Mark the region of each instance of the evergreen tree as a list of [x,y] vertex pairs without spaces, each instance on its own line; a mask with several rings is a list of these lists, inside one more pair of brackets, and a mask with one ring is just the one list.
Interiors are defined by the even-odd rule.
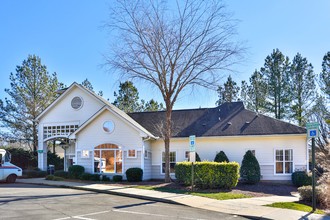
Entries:
[[291,100],[291,113],[293,118],[298,121],[298,125],[303,126],[306,121],[306,116],[309,108],[311,108],[311,105],[315,98],[315,80],[314,82],[315,75],[313,71],[313,66],[309,63],[308,63],[307,59],[302,57],[301,54],[297,53],[293,60],[290,68]]
[[323,93],[327,96],[329,102],[330,100],[330,51],[324,55],[322,65],[322,71],[320,74],[320,86]]
[[251,111],[261,112],[264,110],[267,93],[267,87],[264,79],[262,75],[259,71],[255,70],[255,71],[249,79],[250,83],[250,85],[248,85],[246,81],[242,81],[241,90],[241,98],[244,103],[248,109],[253,110]]
[[56,91],[60,88],[61,85],[58,81],[56,73],[49,74],[45,65],[42,65],[41,60],[37,55],[29,55],[27,59],[23,61],[22,65],[16,67],[16,74],[10,73],[11,89],[5,89],[5,92],[9,95],[9,99],[6,97],[4,101],[0,100],[0,109],[1,127],[4,127],[10,134],[13,138],[21,140],[27,140],[29,144],[31,141],[35,152],[38,144],[37,127],[36,117],[57,97]]
[[240,171],[240,175],[243,181],[250,184],[254,184],[259,182],[261,177],[260,171],[260,167],[258,162],[256,158],[250,150],[245,153],[245,154],[242,161]]
[[240,88],[239,87],[235,81],[233,81],[232,77],[229,75],[226,82],[222,85],[224,86],[218,86],[218,88],[217,90],[219,99],[218,100],[216,103],[218,106],[226,102],[230,102],[237,101]]
[[229,162],[229,160],[225,153],[223,151],[219,151],[221,152],[217,153],[216,158],[215,156],[214,162]]
[[149,100],[151,101],[145,103],[145,101],[143,100],[141,100],[141,106],[143,106],[143,111],[158,111],[163,110],[165,109],[162,103],[159,103],[153,99]]
[[114,105],[123,111],[127,113],[140,111],[139,96],[138,90],[137,89],[133,84],[131,81],[127,81],[123,83],[120,83],[119,88],[118,95],[115,91],[113,95],[117,98],[115,100],[112,104]]
[[81,84],[83,86],[93,92],[94,92],[94,90],[91,82],[86,78]]
[[264,65],[265,66],[261,68],[261,72],[265,79],[267,86],[267,94],[265,106],[267,111],[274,114],[275,118],[280,119],[285,118],[288,114],[289,105],[290,101],[289,73],[289,66],[290,68],[289,58],[284,56],[278,49],[275,50],[273,50],[272,54],[266,57]]

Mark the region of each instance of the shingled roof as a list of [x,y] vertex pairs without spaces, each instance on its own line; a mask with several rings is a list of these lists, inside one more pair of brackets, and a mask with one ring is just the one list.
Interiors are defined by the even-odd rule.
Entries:
[[[220,106],[213,108],[187,109],[188,110],[173,110],[172,114],[173,130],[172,137],[187,137],[194,134],[198,137],[219,136],[234,136],[257,135],[273,135],[296,134],[305,134],[307,129],[279,120],[245,109],[242,102],[232,102],[230,103],[225,103]],[[131,113],[128,115],[149,131],[156,136],[161,136],[161,128],[165,126],[165,111],[159,111],[157,112],[145,112]]]

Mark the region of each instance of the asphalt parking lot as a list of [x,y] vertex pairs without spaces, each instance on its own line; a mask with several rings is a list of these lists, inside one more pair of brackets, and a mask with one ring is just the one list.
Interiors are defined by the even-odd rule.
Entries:
[[33,219],[51,219],[55,220],[74,219],[94,220],[95,219],[151,219],[184,219],[188,220],[207,219],[244,219],[242,217],[198,209],[180,205],[176,205],[124,197],[92,192],[62,188],[24,184],[12,184],[0,183],[0,219],[22,219],[26,220]]

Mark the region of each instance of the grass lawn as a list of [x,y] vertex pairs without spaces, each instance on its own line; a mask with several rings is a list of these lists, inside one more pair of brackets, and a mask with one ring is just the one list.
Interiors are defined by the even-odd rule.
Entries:
[[151,190],[159,191],[164,192],[176,193],[181,194],[188,194],[192,195],[205,197],[213,199],[222,200],[234,199],[245,198],[249,198],[251,197],[243,194],[228,192],[193,192],[185,190],[180,189],[176,189],[164,187],[146,186],[136,186],[135,188]]
[[[266,206],[280,208],[291,209],[301,211],[307,212],[311,212],[312,211],[312,207],[307,205],[295,202],[280,202],[271,204],[267,205],[264,206]],[[325,214],[325,212],[321,210],[317,209],[315,212],[315,214]]]

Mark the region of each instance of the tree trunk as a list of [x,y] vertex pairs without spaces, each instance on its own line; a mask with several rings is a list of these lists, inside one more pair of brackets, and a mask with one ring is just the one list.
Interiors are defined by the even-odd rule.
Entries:
[[37,131],[36,124],[37,123],[33,122],[33,129],[32,127],[33,131],[33,135],[32,133],[33,137],[33,151],[36,152],[38,147],[38,142]]
[[172,113],[172,108],[170,102],[166,102],[166,124],[164,137],[165,149],[165,182],[167,183],[171,181],[170,174],[170,160],[169,156],[170,152],[170,145],[171,131],[172,123],[171,119]]

